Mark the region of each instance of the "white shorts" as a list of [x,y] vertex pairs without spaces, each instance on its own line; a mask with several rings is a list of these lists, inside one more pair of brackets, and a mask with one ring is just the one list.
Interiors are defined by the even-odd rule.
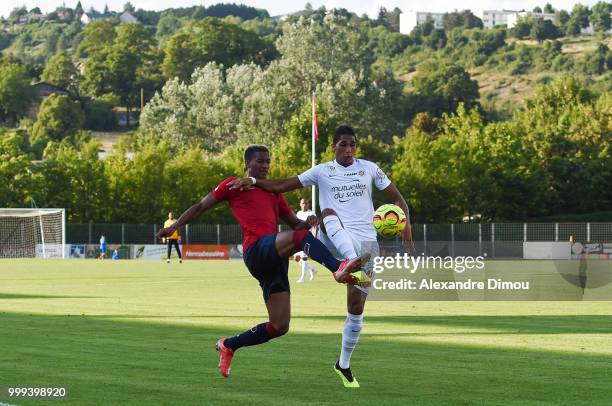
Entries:
[[[371,253],[371,260],[362,267],[368,276],[372,277],[373,273],[373,259],[381,254],[378,242],[375,240],[362,240],[348,230],[347,230],[354,249],[357,255],[361,255],[366,252]],[[317,237],[331,252],[336,258],[343,259],[343,257],[337,250],[330,238],[323,232],[319,231]],[[369,293],[369,288],[358,286],[354,287],[367,294]]]

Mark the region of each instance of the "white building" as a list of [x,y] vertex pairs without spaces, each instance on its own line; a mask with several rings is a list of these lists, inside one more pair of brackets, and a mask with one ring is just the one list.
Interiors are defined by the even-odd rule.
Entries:
[[139,20],[132,14],[130,12],[126,11],[119,16],[121,23],[133,23],[140,24]]
[[417,25],[423,25],[429,18],[433,22],[434,28],[439,29],[443,29],[443,17],[445,13],[419,12],[421,11],[410,11],[406,12],[402,12],[400,15],[400,33],[408,35]]
[[136,23],[140,24],[139,20],[132,14],[130,12],[126,11],[119,15],[114,12],[104,13],[100,13],[93,10],[88,11],[90,12],[85,12],[81,17],[81,22],[86,25],[93,21],[101,19],[112,18],[119,18],[120,23]]
[[111,16],[110,15],[105,14],[92,10],[83,13],[80,20],[82,24],[86,25],[92,22],[93,21],[104,18],[108,18]]
[[496,26],[503,25],[508,25],[508,16],[517,14],[519,11],[507,10],[484,10],[482,19],[484,28],[487,29],[492,28]]
[[535,19],[541,19],[550,21],[554,22],[555,18],[555,14],[551,13],[540,13],[528,12],[524,11],[522,12],[518,12],[514,14],[507,16],[507,27],[510,28],[514,27],[519,19],[522,18],[531,17]]

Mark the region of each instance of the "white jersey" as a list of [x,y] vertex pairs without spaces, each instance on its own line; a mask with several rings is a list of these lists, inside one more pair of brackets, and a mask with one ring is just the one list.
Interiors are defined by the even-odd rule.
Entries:
[[297,212],[296,215],[300,220],[305,221],[310,216],[314,216],[315,214],[314,212],[310,210],[304,211],[301,210]]
[[347,167],[338,164],[335,160],[318,165],[297,176],[304,187],[314,185],[319,186],[319,202],[321,210],[328,208],[333,209],[338,215],[347,230],[363,240],[376,240],[376,232],[373,226],[372,221],[374,210],[372,199],[372,183],[380,190],[387,188],[392,183],[384,172],[374,163],[363,159],[354,159],[353,164]]
[[[306,221],[309,216],[313,216],[317,215],[311,210],[301,211],[303,210],[301,210],[296,213],[296,215],[300,220],[305,221]],[[316,236],[316,227],[309,228],[311,233]]]

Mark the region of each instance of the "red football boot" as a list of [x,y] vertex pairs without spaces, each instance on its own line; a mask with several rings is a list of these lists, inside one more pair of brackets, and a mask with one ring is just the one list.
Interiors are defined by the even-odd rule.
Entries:
[[337,271],[333,273],[335,280],[339,283],[345,283],[353,285],[360,285],[369,283],[369,278],[365,276],[368,280],[363,280],[363,277],[357,277],[352,274],[361,270],[362,266],[366,264],[370,259],[371,256],[370,253],[365,253],[351,260],[347,259],[342,261]]
[[220,356],[218,365],[220,369],[221,375],[227,378],[230,374],[230,367],[232,359],[234,354],[234,350],[233,350],[224,346],[225,337],[218,340],[215,346],[216,350],[218,351]]

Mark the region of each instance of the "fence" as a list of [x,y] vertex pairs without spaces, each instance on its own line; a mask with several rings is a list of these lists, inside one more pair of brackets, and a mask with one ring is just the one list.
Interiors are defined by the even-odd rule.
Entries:
[[[568,241],[571,237],[574,241],[607,243],[612,241],[612,223],[489,223],[485,224],[473,223],[463,223],[461,224],[413,224],[413,239],[427,246],[427,242],[477,242],[481,244],[494,244],[498,242],[514,242],[519,243],[531,241]],[[66,224],[66,242],[72,244],[94,244],[99,241],[100,235],[105,234],[107,242],[114,244],[156,244],[155,235],[161,226],[154,224]],[[239,244],[243,241],[239,225],[190,224],[182,228],[183,243],[199,244]],[[279,226],[279,230],[286,230],[287,226]]]

